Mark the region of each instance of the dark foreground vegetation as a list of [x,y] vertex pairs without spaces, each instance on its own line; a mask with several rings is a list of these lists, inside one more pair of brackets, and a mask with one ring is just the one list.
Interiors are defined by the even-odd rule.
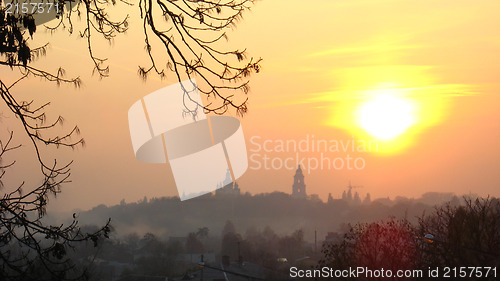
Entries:
[[[290,280],[290,268],[309,269],[333,268],[339,270],[357,267],[364,267],[374,270],[422,270],[423,276],[416,278],[404,277],[391,279],[398,280],[412,280],[438,279],[427,276],[429,269],[457,268],[459,274],[460,267],[498,267],[500,248],[500,202],[497,198],[454,197],[448,202],[437,205],[425,204],[423,199],[377,200],[363,203],[345,200],[332,200],[326,203],[313,199],[294,199],[285,194],[276,193],[267,195],[251,196],[247,195],[221,197],[213,196],[187,201],[182,212],[174,213],[177,198],[156,199],[108,207],[100,206],[81,216],[110,216],[116,226],[109,239],[99,244],[97,253],[91,243],[82,244],[72,252],[76,261],[93,261],[88,270],[92,280],[165,280],[214,280],[224,278],[224,268],[238,275],[226,274],[230,280],[250,280],[254,279],[275,280]],[[485,271],[480,273],[467,271],[467,280],[496,280],[492,272],[485,278]],[[382,278],[347,277],[339,280],[378,280]],[[222,226],[217,226],[225,211],[226,217]],[[199,264],[202,260],[206,266],[202,271]],[[85,231],[92,232],[94,228],[88,227]]]

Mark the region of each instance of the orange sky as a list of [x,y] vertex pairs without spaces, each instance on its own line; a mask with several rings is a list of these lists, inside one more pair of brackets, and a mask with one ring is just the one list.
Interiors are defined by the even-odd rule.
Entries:
[[[403,134],[389,143],[381,142],[379,152],[350,152],[351,156],[363,158],[366,164],[362,170],[314,169],[306,177],[307,191],[325,197],[331,192],[333,197],[339,197],[350,179],[355,185],[365,186],[359,193],[371,192],[372,198],[402,195],[416,197],[431,191],[488,194],[499,196],[500,176],[500,113],[496,110],[500,104],[500,39],[498,35],[500,2],[492,0],[476,1],[443,0],[439,1],[353,0],[333,1],[259,0],[253,9],[230,35],[229,48],[248,48],[250,54],[264,58],[262,72],[252,78],[249,111],[242,121],[248,149],[257,150],[249,139],[268,140],[301,140],[307,137],[327,141],[342,141],[372,138],[362,130],[356,120],[355,113],[375,92],[394,93],[410,99],[418,108],[418,121]],[[116,39],[112,46],[103,45],[99,53],[111,60],[111,77],[101,80],[91,76],[91,65],[82,40],[62,32],[52,35],[42,32],[35,35],[37,42],[51,41],[51,47],[46,58],[40,59],[39,65],[54,67],[61,65],[68,69],[68,75],[81,75],[85,84],[79,91],[65,86],[59,88],[32,78],[15,89],[18,96],[53,102],[50,111],[62,114],[69,124],[78,124],[87,143],[86,148],[56,153],[74,161],[72,183],[65,186],[64,191],[49,207],[55,210],[84,209],[100,204],[116,204],[122,199],[129,202],[143,198],[176,195],[172,174],[167,166],[141,163],[134,158],[128,130],[127,112],[130,105],[143,96],[172,82],[151,79],[145,84],[137,75],[137,65],[146,63],[140,28],[135,25],[132,17],[130,32]],[[254,193],[278,191],[290,192],[294,170],[282,169],[275,170],[251,169],[238,181],[242,190]],[[295,157],[295,153],[269,152],[268,157],[283,159]],[[31,167],[27,155],[31,151],[27,148],[17,154],[25,159],[24,167]],[[305,151],[300,157],[319,158],[321,153]],[[328,153],[328,157],[346,157],[346,153]]]

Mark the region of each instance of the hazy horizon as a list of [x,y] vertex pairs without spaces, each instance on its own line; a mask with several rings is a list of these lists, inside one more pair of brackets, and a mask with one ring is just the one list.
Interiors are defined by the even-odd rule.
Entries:
[[[356,190],[362,195],[370,192],[372,199],[399,196],[418,197],[427,192],[475,193],[481,196],[500,196],[500,113],[498,109],[500,102],[500,40],[498,36],[500,3],[496,1],[462,2],[448,0],[430,3],[387,0],[375,2],[362,0],[348,1],[269,1],[258,1],[229,34],[228,49],[247,49],[250,56],[263,57],[262,72],[251,77],[248,113],[241,120],[249,158],[249,170],[237,181],[242,191],[253,194],[277,191],[290,193],[296,166],[296,158],[326,163],[337,158],[363,158],[363,169],[304,167],[307,194],[317,194],[325,201],[329,193],[338,198],[349,183],[364,187]],[[135,202],[145,197],[177,196],[177,191],[169,165],[147,164],[135,159],[130,139],[127,116],[130,106],[145,95],[176,82],[172,74],[164,81],[152,77],[144,83],[137,73],[137,66],[147,64],[147,58],[136,11],[132,9],[130,29],[126,34],[117,36],[111,45],[98,41],[97,55],[110,58],[110,78],[101,79],[91,75],[92,65],[84,40],[60,30],[54,34],[38,30],[30,46],[51,42],[47,54],[33,64],[49,69],[66,68],[68,77],[82,76],[82,89],[42,82],[34,78],[23,81],[11,90],[18,99],[34,100],[40,104],[50,101],[49,118],[62,115],[67,122],[57,133],[78,124],[87,145],[74,151],[65,148],[47,151],[43,156],[48,159],[73,160],[71,182],[62,186],[63,192],[49,202],[48,209],[55,212],[91,208],[100,204],[114,205],[122,201]],[[392,109],[407,105],[414,115],[394,131],[381,131],[377,124],[365,124],[376,116],[368,110],[378,95],[391,97]],[[8,157],[19,160],[5,182],[13,186],[26,178],[26,187],[40,180],[24,176],[26,171],[37,169],[31,146],[24,146]],[[329,143],[326,149],[281,149],[280,143],[297,143],[306,139]],[[362,151],[345,146],[347,141],[377,141],[377,149]],[[289,157],[288,167],[264,169],[256,163],[264,164],[264,156],[282,165]],[[7,129],[17,130],[16,120],[1,118]],[[16,81],[12,73],[5,73],[5,82]],[[22,142],[22,133],[15,133],[16,140]],[[407,116],[392,116],[392,119],[404,120]],[[330,147],[336,142],[339,150]],[[6,128],[0,135],[6,136]]]

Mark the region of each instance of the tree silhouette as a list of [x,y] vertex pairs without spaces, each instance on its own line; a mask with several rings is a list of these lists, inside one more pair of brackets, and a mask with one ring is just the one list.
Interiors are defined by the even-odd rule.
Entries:
[[420,237],[424,237],[429,234],[433,236],[433,239],[421,244],[421,259],[424,267],[429,266],[435,267],[440,266],[458,267],[463,266],[476,266],[483,267],[487,266],[498,267],[500,263],[500,202],[498,199],[486,198],[480,198],[474,199],[468,198],[464,198],[465,204],[459,205],[454,205],[449,203],[437,208],[434,213],[422,217],[419,221],[418,233]]
[[[150,67],[139,67],[139,73],[145,78],[152,70],[163,77],[166,69],[174,72],[180,82],[184,78],[198,77],[202,85],[198,87],[201,93],[209,97],[214,97],[213,102],[203,107],[206,111],[221,114],[225,113],[229,108],[235,108],[239,114],[244,114],[247,110],[247,97],[242,98],[235,96],[234,91],[242,91],[245,97],[249,90],[247,77],[252,73],[260,70],[260,59],[247,58],[246,50],[235,50],[229,51],[217,49],[217,43],[223,39],[227,39],[226,30],[234,26],[254,1],[250,0],[227,0],[223,1],[197,0],[189,0],[177,1],[161,0],[153,2],[152,0],[142,0],[139,5],[143,21],[146,47],[150,60]],[[168,55],[165,67],[160,67],[157,59],[153,55],[153,37],[159,42]],[[162,15],[155,18],[155,12]]]
[[[416,268],[417,264],[417,240],[414,235],[414,229],[407,220],[396,220],[392,218],[385,221],[369,223],[362,223],[351,226],[340,243],[325,244],[322,251],[324,255],[323,259],[318,263],[322,266],[327,266],[337,269],[345,269],[359,267],[364,267],[374,270],[391,270],[395,272],[400,269],[409,270]],[[343,280],[382,280],[383,278],[372,277],[368,276],[362,276],[359,278],[348,277]],[[406,277],[400,278],[393,276],[394,280],[408,280]]]
[[202,239],[207,238],[209,234],[209,230],[208,227],[202,227],[201,229],[200,227],[196,233],[196,236]]
[[[344,236],[343,240],[337,243],[325,244],[323,250],[323,258],[318,265],[327,266],[337,269],[346,269],[350,267],[366,267],[373,270],[378,269],[390,270],[394,273],[398,270],[407,270],[418,269],[425,273],[421,276],[412,278],[404,277],[399,280],[433,280],[437,278],[427,274],[428,269],[440,268],[442,277],[444,267],[467,270],[458,274],[466,274],[461,277],[467,280],[496,280],[496,276],[492,272],[486,277],[486,271],[472,269],[489,267],[494,268],[500,266],[500,223],[500,200],[493,198],[465,198],[461,204],[452,201],[436,208],[434,211],[419,218],[418,224],[412,225],[406,220],[399,220],[391,219],[384,221],[364,224],[362,223],[351,226]],[[382,278],[347,278],[343,280],[378,280]],[[399,279],[395,275],[390,279]]]
[[[47,54],[47,44],[35,47],[29,46],[29,41],[40,28],[31,14],[7,13],[3,4],[0,8],[0,66],[2,73],[10,71],[19,78],[9,84],[0,76],[0,95],[7,109],[5,113],[14,118],[21,125],[20,134],[26,136],[29,144],[35,152],[42,184],[27,188],[23,182],[16,187],[9,187],[0,201],[0,279],[44,280],[87,279],[88,275],[85,269],[79,270],[66,254],[74,241],[93,241],[95,245],[101,237],[107,237],[110,230],[109,222],[94,233],[81,233],[75,214],[70,225],[49,226],[42,223],[41,219],[45,214],[49,196],[58,194],[62,184],[69,181],[71,162],[61,163],[54,159],[49,161],[42,151],[45,146],[74,148],[84,145],[77,125],[62,135],[51,135],[52,129],[65,120],[60,116],[52,121],[47,120],[46,110],[49,103],[38,105],[33,101],[20,101],[13,91],[18,83],[26,79],[36,77],[43,81],[80,87],[80,78],[66,78],[64,69],[60,68],[53,71],[32,66],[36,59]],[[146,51],[149,57],[149,67],[139,67],[138,74],[145,79],[152,72],[164,78],[170,70],[179,81],[196,77],[200,82],[198,88],[211,102],[201,107],[206,111],[221,114],[232,108],[242,115],[247,111],[248,75],[258,71],[260,59],[247,59],[245,50],[226,51],[219,49],[221,39],[226,38],[225,30],[234,26],[253,2],[252,0],[203,1],[191,0],[174,1],[166,0],[140,0],[138,4],[143,26]],[[65,5],[71,0],[57,0],[61,8],[56,25],[46,27],[51,31],[66,30],[71,34],[76,33],[86,41],[89,56],[94,65],[94,71],[102,79],[110,74],[107,59],[96,55],[93,40],[96,35],[109,41],[128,29],[129,16],[116,20],[107,13],[116,5],[134,6],[124,0],[117,2],[113,0],[82,0],[69,10]],[[13,143],[14,132],[10,131],[7,137],[0,140],[0,184],[7,170],[15,165],[15,161],[6,162],[6,155],[21,146]],[[152,51],[161,47],[165,56],[155,56]],[[75,20],[82,20],[81,30],[77,30],[78,26],[73,24]],[[242,91],[241,96],[234,91]],[[193,112],[186,108],[188,114]],[[158,63],[164,57],[164,62]]]
[[229,256],[231,259],[236,260],[239,258],[239,254],[238,250],[239,244],[242,240],[242,238],[240,234],[236,233],[228,233],[223,236],[221,244],[221,254]]
[[201,253],[205,252],[204,251],[204,248],[202,243],[199,239],[199,237],[196,232],[192,232],[188,234],[185,247],[186,248],[186,252],[190,254]]
[[236,228],[232,222],[231,220],[227,220],[223,228],[221,236],[224,237],[226,234],[231,233],[236,233]]

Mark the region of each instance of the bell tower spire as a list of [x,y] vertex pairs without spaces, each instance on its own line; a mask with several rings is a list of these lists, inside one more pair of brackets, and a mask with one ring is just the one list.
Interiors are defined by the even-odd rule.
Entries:
[[306,192],[306,186],[304,182],[304,176],[300,166],[299,164],[298,167],[294,176],[294,183],[292,187],[292,197],[297,198],[305,198],[307,197]]

